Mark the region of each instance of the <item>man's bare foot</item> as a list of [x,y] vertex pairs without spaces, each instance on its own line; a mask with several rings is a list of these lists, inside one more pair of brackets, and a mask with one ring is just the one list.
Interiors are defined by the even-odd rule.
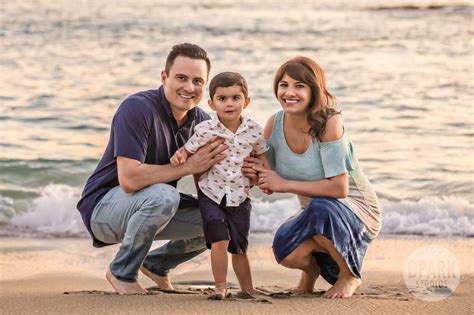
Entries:
[[171,283],[169,277],[165,276],[166,277],[159,276],[150,271],[143,266],[140,266],[140,271],[155,282],[160,289],[167,290],[174,290],[174,288]]
[[327,291],[321,296],[324,298],[334,299],[343,298],[348,298],[352,296],[357,289],[362,283],[360,279],[352,276],[343,276],[339,275],[339,277],[335,284]]
[[141,287],[138,283],[134,282],[135,283],[130,283],[118,280],[112,273],[111,273],[109,269],[106,274],[106,278],[118,294],[122,295],[147,294],[147,290]]

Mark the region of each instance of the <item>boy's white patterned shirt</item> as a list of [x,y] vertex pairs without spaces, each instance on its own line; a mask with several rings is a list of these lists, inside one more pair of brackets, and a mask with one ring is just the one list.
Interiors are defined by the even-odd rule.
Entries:
[[190,153],[194,153],[202,146],[218,137],[225,138],[225,143],[228,147],[225,159],[216,163],[205,173],[200,178],[198,183],[199,187],[204,194],[219,205],[222,199],[226,194],[226,206],[237,206],[247,199],[250,188],[249,179],[243,175],[241,169],[244,160],[253,150],[258,155],[265,153],[269,149],[263,136],[263,130],[258,123],[247,117],[242,116],[242,122],[235,134],[224,126],[216,115],[213,119],[202,122],[195,126],[194,133],[185,145],[185,149]]

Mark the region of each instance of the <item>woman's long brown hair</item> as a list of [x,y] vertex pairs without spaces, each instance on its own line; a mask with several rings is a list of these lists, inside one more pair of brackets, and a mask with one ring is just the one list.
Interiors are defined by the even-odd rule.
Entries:
[[311,128],[308,132],[313,137],[320,139],[324,134],[327,120],[332,116],[341,113],[336,108],[336,101],[335,97],[331,95],[326,86],[325,75],[320,66],[314,60],[302,56],[298,56],[282,64],[277,71],[274,80],[274,93],[277,98],[278,85],[285,74],[296,80],[306,84],[311,88],[311,97],[310,104],[307,109],[307,118]]

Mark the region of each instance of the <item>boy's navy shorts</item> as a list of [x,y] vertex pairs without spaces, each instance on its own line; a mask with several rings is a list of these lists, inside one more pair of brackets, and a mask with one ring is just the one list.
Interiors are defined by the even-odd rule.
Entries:
[[228,251],[233,254],[245,254],[248,246],[248,238],[250,225],[251,203],[249,197],[238,206],[230,207],[226,206],[226,196],[223,197],[220,204],[218,204],[205,195],[201,190],[198,190],[198,200],[203,223],[203,227],[207,248],[211,248],[212,243],[224,240],[229,240]]

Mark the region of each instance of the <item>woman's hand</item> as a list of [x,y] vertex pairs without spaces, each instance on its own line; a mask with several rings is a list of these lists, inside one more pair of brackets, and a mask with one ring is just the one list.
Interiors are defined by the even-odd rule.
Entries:
[[264,168],[260,166],[254,166],[253,169],[258,172],[258,184],[260,187],[260,189],[266,193],[265,190],[269,192],[287,192],[288,181],[280,176],[277,172]]

